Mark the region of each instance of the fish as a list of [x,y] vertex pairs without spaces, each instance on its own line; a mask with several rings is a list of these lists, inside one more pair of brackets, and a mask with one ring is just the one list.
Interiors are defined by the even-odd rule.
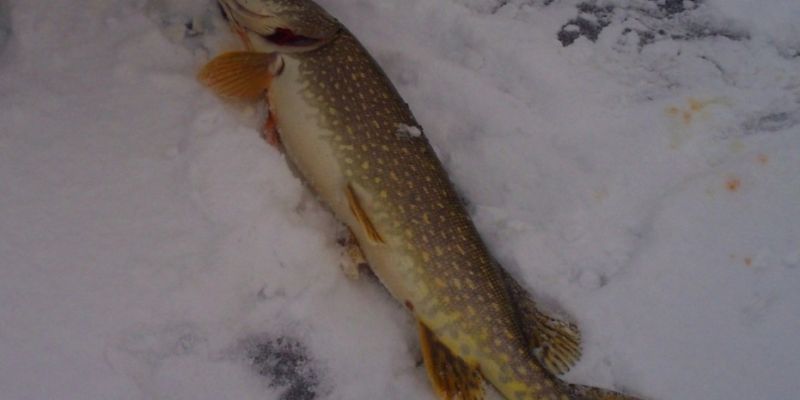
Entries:
[[619,392],[569,383],[559,378],[577,362],[581,355],[580,332],[576,326],[562,317],[543,312],[530,295],[491,255],[421,126],[382,68],[353,34],[331,14],[311,0],[218,0],[219,9],[246,49],[223,53],[210,60],[198,73],[198,79],[222,98],[238,101],[266,101],[268,110],[263,132],[267,141],[284,151],[289,162],[316,195],[350,231],[373,272],[392,296],[405,306],[417,321],[422,357],[433,390],[440,399],[479,400],[485,398],[487,381],[507,400],[636,400]]

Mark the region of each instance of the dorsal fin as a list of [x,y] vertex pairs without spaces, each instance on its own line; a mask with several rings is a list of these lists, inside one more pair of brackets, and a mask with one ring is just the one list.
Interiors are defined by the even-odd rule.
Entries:
[[499,269],[517,309],[520,320],[522,330],[528,340],[532,355],[539,361],[540,365],[554,375],[560,375],[566,373],[580,358],[581,354],[580,333],[577,326],[563,318],[547,315],[538,308],[527,291],[502,268],[498,265]]
[[446,346],[438,340],[433,332],[421,322],[418,321],[422,353],[427,372],[438,397],[443,400],[483,400],[485,394],[482,377],[476,365],[472,366],[456,355]]

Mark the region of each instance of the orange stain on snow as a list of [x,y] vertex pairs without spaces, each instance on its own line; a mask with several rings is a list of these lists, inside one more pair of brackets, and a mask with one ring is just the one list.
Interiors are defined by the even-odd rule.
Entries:
[[722,105],[727,105],[726,99],[718,97],[702,100],[692,97],[687,97],[684,104],[667,106],[664,110],[665,115],[671,120],[669,128],[672,132],[672,136],[669,148],[676,149],[680,148],[683,142],[692,136],[692,132],[696,129],[696,122],[709,119],[711,114],[709,109],[713,104]]
[[[754,262],[753,258],[749,256],[744,256],[741,260],[747,268],[753,267]],[[740,258],[738,256],[734,254],[730,254],[729,256],[731,261],[738,261],[736,260]]]
[[738,191],[741,187],[741,181],[738,177],[732,176],[726,180],[725,185],[725,186],[728,191],[733,193]]
[[665,113],[670,117],[680,120],[684,125],[689,126],[696,119],[698,115],[704,115],[709,105],[713,104],[718,101],[715,99],[701,100],[689,97],[686,102],[687,103],[685,107],[670,106],[666,108]]

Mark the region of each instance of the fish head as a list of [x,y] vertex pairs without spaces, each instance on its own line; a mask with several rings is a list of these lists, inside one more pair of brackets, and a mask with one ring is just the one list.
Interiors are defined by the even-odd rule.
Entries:
[[342,25],[322,8],[311,0],[217,0],[224,17],[229,21],[233,30],[239,34],[248,49],[261,52],[280,52],[284,53],[308,51],[317,48],[331,39],[342,29]]

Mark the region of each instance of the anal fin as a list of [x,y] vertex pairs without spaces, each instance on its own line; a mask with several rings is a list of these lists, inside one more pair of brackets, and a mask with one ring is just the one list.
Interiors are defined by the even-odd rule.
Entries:
[[529,342],[529,347],[533,356],[537,359],[540,365],[554,375],[560,375],[565,373],[581,358],[581,337],[579,329],[572,323],[562,318],[547,315],[538,308],[527,291],[508,274],[502,267],[498,267],[502,274],[518,311],[522,330]]
[[384,244],[385,242],[369,218],[368,214],[364,210],[357,195],[351,186],[347,185],[346,190],[346,194],[350,209],[353,214],[363,229],[369,240],[378,244]]
[[227,99],[252,101],[259,100],[268,88],[273,77],[279,74],[283,67],[283,59],[275,53],[264,53],[241,51],[236,51],[222,54],[214,58],[205,65],[198,74],[198,79],[209,87],[219,96]]
[[432,331],[422,322],[418,322],[423,358],[429,378],[439,398],[443,400],[483,400],[485,394],[482,377],[477,366],[471,366],[454,354],[451,350],[438,340]]

